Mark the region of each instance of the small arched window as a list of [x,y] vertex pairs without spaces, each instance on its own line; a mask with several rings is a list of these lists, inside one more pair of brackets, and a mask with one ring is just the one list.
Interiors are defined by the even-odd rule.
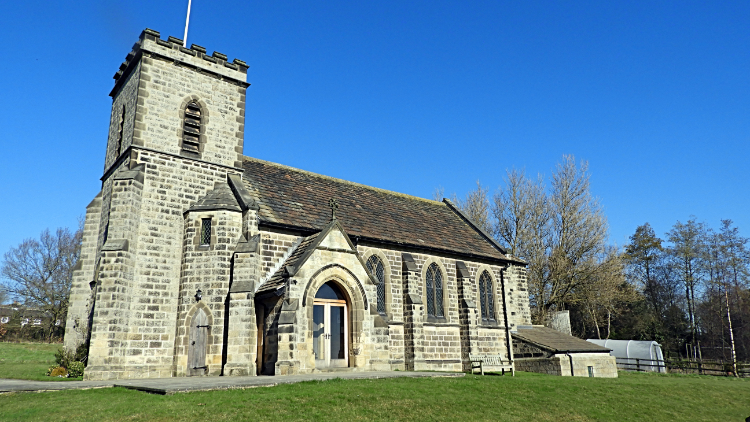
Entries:
[[122,151],[122,146],[124,134],[125,107],[124,104],[120,114],[120,118],[119,120],[117,137],[116,150],[115,158],[119,157]]
[[494,307],[493,284],[490,274],[485,270],[481,275],[479,281],[479,289],[481,312],[482,319],[488,321],[495,321]]
[[443,278],[442,273],[436,263],[432,263],[428,268],[426,274],[426,296],[428,316],[433,317],[444,317],[443,300]]
[[183,133],[182,150],[200,154],[200,140],[202,120],[202,111],[197,102],[193,101],[186,105],[183,127]]
[[368,271],[375,276],[377,283],[377,309],[379,313],[384,314],[386,313],[386,307],[385,303],[386,299],[385,284],[385,268],[378,256],[372,255],[366,263]]

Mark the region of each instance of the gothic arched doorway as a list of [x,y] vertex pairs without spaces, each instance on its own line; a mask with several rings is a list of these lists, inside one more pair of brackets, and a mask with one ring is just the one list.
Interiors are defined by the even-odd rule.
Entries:
[[321,286],[315,296],[313,304],[313,347],[316,368],[348,367],[348,339],[349,335],[348,320],[348,309],[346,297],[335,283],[329,281]]

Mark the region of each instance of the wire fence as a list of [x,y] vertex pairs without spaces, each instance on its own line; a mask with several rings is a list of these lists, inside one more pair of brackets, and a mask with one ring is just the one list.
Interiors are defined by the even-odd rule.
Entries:
[[[731,362],[720,360],[698,359],[675,359],[655,360],[632,358],[616,358],[617,366],[619,370],[644,372],[663,372],[689,374],[695,374],[721,376],[734,376],[734,370]],[[750,377],[750,363],[746,362],[737,362],[737,375],[740,377]]]

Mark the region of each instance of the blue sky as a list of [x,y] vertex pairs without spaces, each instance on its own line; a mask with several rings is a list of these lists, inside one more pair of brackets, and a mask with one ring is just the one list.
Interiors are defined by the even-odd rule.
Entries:
[[[659,235],[693,215],[715,227],[722,218],[733,219],[745,235],[750,235],[750,179],[747,174],[750,145],[750,2],[493,2],[437,1],[317,2],[305,1],[243,2],[194,0],[188,41],[249,62],[245,154],[357,182],[428,198],[438,186],[463,196],[478,180],[495,190],[509,167],[523,168],[530,174],[548,174],[565,153],[590,161],[593,193],[601,199],[610,223],[612,243],[624,245],[637,226],[649,221]],[[5,54],[0,62],[0,146],[0,195],[4,200],[0,253],[48,227],[73,226],[100,188],[114,74],[144,27],[182,38],[187,1],[15,2],[5,4],[0,19],[0,39]]]

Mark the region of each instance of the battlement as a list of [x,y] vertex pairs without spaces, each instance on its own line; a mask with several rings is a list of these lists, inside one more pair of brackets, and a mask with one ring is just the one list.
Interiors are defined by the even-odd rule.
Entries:
[[135,66],[144,54],[154,57],[173,62],[178,65],[199,69],[201,73],[208,74],[223,80],[227,80],[240,85],[249,86],[246,82],[248,66],[246,62],[236,58],[230,63],[226,54],[215,51],[209,56],[206,48],[193,44],[188,48],[183,47],[183,40],[170,35],[166,40],[162,40],[158,31],[146,28],[140,35],[139,39],[128,54],[113,77],[115,84],[110,96],[114,95],[126,78],[124,78]]

